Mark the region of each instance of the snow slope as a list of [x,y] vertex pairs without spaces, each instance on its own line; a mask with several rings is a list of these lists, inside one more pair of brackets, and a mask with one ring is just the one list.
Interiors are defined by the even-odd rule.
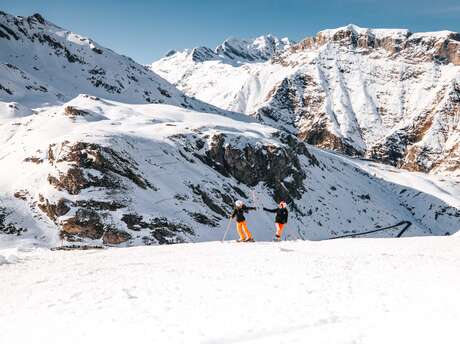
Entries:
[[0,120],[31,113],[33,108],[62,104],[83,93],[129,103],[165,103],[213,112],[219,111],[214,107],[186,96],[169,83],[148,69],[132,60],[98,44],[91,39],[66,30],[46,20],[39,13],[29,17],[16,17],[0,11]]
[[460,114],[459,110],[460,88],[460,34],[446,31],[422,33],[414,33],[401,29],[369,29],[351,25],[344,27],[323,31],[294,45],[267,61],[234,65],[224,60],[194,60],[188,51],[175,53],[153,63],[150,68],[176,85],[186,93],[214,105],[255,116],[268,124],[295,134],[309,143],[353,155],[363,155],[410,170],[458,175],[460,156]]
[[[458,178],[441,178],[394,169],[322,151],[299,142],[293,137],[257,122],[244,115],[224,115],[203,113],[164,104],[126,104],[82,95],[61,106],[48,107],[32,115],[11,120],[0,126],[1,165],[7,167],[0,170],[0,224],[2,245],[40,245],[53,246],[61,244],[61,240],[100,244],[142,245],[146,244],[217,240],[222,237],[233,202],[238,198],[260,210],[249,214],[248,220],[257,240],[271,240],[273,233],[273,215],[260,211],[261,206],[274,207],[280,199],[288,200],[291,215],[286,237],[318,239],[392,225],[404,220],[414,223],[406,235],[451,234],[459,230],[460,186]],[[378,236],[396,236],[396,231],[387,231]]]
[[458,324],[460,320],[460,299],[456,288],[460,283],[460,237],[426,238],[341,240],[317,242],[300,241],[292,242],[243,244],[215,242],[166,246],[65,252],[40,250],[29,252],[11,252],[19,258],[18,264],[0,265],[0,324],[0,342],[14,344],[33,342],[46,343],[130,342],[145,343],[306,343],[428,343],[458,343]]

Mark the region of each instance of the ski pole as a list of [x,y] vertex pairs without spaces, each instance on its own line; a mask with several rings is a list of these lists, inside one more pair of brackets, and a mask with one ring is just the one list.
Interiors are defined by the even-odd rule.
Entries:
[[229,219],[224,235],[222,239],[222,243],[224,242],[228,232],[230,228],[232,218],[231,217],[230,215]]

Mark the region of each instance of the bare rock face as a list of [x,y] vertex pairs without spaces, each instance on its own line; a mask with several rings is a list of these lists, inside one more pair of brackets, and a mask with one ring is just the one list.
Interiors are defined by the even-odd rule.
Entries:
[[227,138],[224,134],[217,134],[209,138],[210,143],[204,155],[196,156],[201,160],[212,167],[225,176],[232,176],[237,180],[249,186],[254,186],[261,182],[273,189],[274,200],[292,200],[292,197],[297,198],[301,197],[303,190],[303,182],[306,176],[299,162],[298,153],[308,157],[312,165],[319,164],[314,156],[310,154],[304,144],[298,141],[293,137],[283,133],[278,135],[284,146],[264,145],[257,146],[249,145],[241,147]]
[[71,209],[69,205],[71,202],[67,200],[62,198],[58,200],[59,201],[55,204],[51,203],[41,195],[40,194],[39,200],[40,198],[40,204],[39,202],[38,206],[48,217],[54,221],[59,217],[64,215],[68,213]]
[[[121,192],[129,182],[143,189],[155,189],[150,183],[137,172],[136,164],[125,155],[123,156],[111,148],[91,143],[79,142],[72,144],[64,141],[59,148],[55,145],[49,146],[48,162],[58,168],[57,176],[51,174],[47,181],[59,191],[65,191],[70,195],[78,195],[84,190],[91,188],[99,188],[109,193]],[[70,241],[77,241],[83,239],[102,239],[104,243],[117,244],[129,240],[129,233],[112,228],[105,220],[113,212],[127,205],[113,200],[104,201],[91,199],[80,199],[76,201],[61,199],[54,203],[40,195],[38,207],[61,228],[61,236]],[[66,113],[78,116],[79,110],[66,108]],[[58,170],[61,165],[68,166],[63,170]],[[65,220],[59,219],[66,214]],[[72,213],[76,215],[68,217]]]
[[192,59],[196,62],[200,62],[207,61],[219,58],[219,57],[213,50],[206,47],[199,47],[193,49],[191,55]]
[[[64,190],[74,195],[80,193],[81,190],[91,187],[120,188],[122,177],[127,178],[138,186],[144,189],[153,187],[150,183],[137,173],[135,163],[127,159],[110,148],[90,143],[79,142],[72,145],[68,144],[64,144],[63,150],[67,152],[62,156],[55,158],[54,147],[50,147],[49,154],[49,159],[52,164],[64,162],[70,163],[72,167],[63,173],[60,173],[58,177],[54,176],[48,176],[48,182],[59,190]],[[94,170],[101,173],[98,175],[94,175],[84,170]]]
[[66,190],[70,194],[74,195],[79,194],[81,190],[87,188],[92,184],[86,179],[82,170],[78,168],[70,168],[65,174],[61,174],[59,177],[49,176],[47,181],[52,185],[59,190]]
[[8,217],[11,213],[8,209],[4,207],[0,207],[0,233],[5,234],[11,235],[15,235],[19,236],[28,231],[26,229],[19,226],[15,223],[11,221],[10,221]]
[[[371,105],[368,112],[375,111],[382,119],[385,126],[385,119],[402,115],[388,111],[391,101],[402,101],[399,111],[406,112],[404,116],[412,115],[413,119],[398,127],[385,137],[375,143],[365,137],[367,128],[358,123],[356,132],[366,144],[359,148],[345,137],[335,135],[329,128],[335,125],[335,113],[331,112],[327,114],[323,112],[331,97],[323,87],[314,87],[316,78],[306,84],[305,91],[296,82],[294,87],[289,87],[294,93],[299,91],[313,96],[317,104],[304,102],[292,107],[292,118],[301,118],[296,124],[299,137],[310,143],[322,148],[332,149],[351,155],[364,155],[370,158],[410,170],[423,172],[456,171],[455,157],[460,155],[458,146],[451,144],[460,134],[458,127],[460,113],[459,108],[460,88],[455,81],[437,86],[433,83],[428,86],[434,89],[433,101],[424,108],[411,110],[405,109],[412,94],[418,94],[415,85],[411,91],[403,90],[399,96],[401,100],[387,97],[394,92],[385,89],[368,98],[368,103],[379,103],[373,110]],[[340,48],[353,49],[354,54],[368,55],[373,53],[373,59],[383,60],[389,57],[388,66],[398,60],[404,71],[397,81],[391,73],[381,76],[396,85],[400,82],[422,83],[428,72],[437,71],[437,65],[459,65],[460,57],[460,34],[448,32],[413,34],[406,30],[381,30],[363,29],[350,25],[344,28],[320,32],[317,36],[308,38],[291,48],[291,52],[308,51],[327,49],[327,45],[338,47],[336,54],[340,54],[342,61],[337,60],[341,81],[335,87],[346,87],[353,80],[346,75],[351,72],[345,63],[348,53]],[[353,115],[355,106],[352,100],[357,91],[350,88],[348,92],[338,94],[347,101],[347,110]],[[365,92],[371,92],[367,85],[378,84],[373,79],[377,71],[362,76]],[[273,96],[269,103],[273,108],[272,113],[280,113],[279,102]],[[326,67],[323,75],[327,77],[329,73],[328,69],[335,69],[334,65],[317,61],[321,68]],[[431,71],[412,66],[424,62],[432,62]],[[276,93],[285,88],[287,83],[280,85]],[[433,78],[435,83],[439,72],[435,72]],[[290,98],[301,99],[299,95]],[[329,57],[333,62],[336,58]],[[407,68],[404,63],[410,64]]]
[[161,244],[166,244],[181,243],[186,242],[182,235],[193,235],[194,233],[193,229],[186,225],[179,222],[175,222],[163,217],[157,217],[150,219],[146,219],[142,216],[134,213],[123,214],[122,220],[130,230],[137,231],[145,229],[149,230],[149,236],[143,236],[143,243],[146,245],[151,245],[156,243]]
[[441,63],[452,63],[455,65],[460,65],[460,33],[446,32],[442,35],[437,34],[433,35],[429,33],[425,34],[414,34],[406,30],[376,30],[359,28],[353,25],[348,25],[346,27],[334,30],[327,30],[319,32],[315,37],[308,37],[297,44],[291,47],[291,51],[296,52],[304,50],[314,49],[330,43],[361,49],[361,53],[368,54],[374,49],[383,49],[393,55],[397,54],[417,60],[430,61]]
[[[48,156],[48,163],[56,167],[57,173],[48,177],[48,182],[58,190],[78,197],[72,201],[64,198],[53,202],[40,195],[37,205],[40,210],[59,227],[62,238],[68,241],[75,242],[87,240],[101,240],[104,245],[119,245],[132,240],[134,234],[139,238],[139,232],[143,233],[141,239],[145,244],[164,244],[185,242],[184,235],[193,235],[193,229],[185,224],[161,217],[145,218],[134,213],[126,213],[121,218],[121,224],[117,221],[118,211],[127,207],[128,199],[124,200],[123,193],[128,188],[135,187],[153,192],[157,190],[138,170],[136,162],[132,159],[126,153],[122,155],[111,148],[92,143],[79,142],[75,143],[64,142],[60,145],[53,145],[49,147]],[[96,189],[108,195],[106,200],[88,198],[89,194],[82,196],[88,189]],[[28,196],[18,192],[18,198]],[[65,110],[69,113],[74,113],[74,110]]]
[[66,106],[64,109],[64,114],[69,117],[73,119],[80,116],[84,116],[88,114],[87,112],[76,108],[72,106]]
[[77,238],[81,238],[98,239],[102,238],[104,231],[104,226],[101,221],[99,214],[95,211],[86,209],[78,209],[75,216],[67,220],[62,224],[61,233],[62,237],[69,241],[73,241]]
[[322,148],[340,151],[350,155],[363,155],[363,152],[358,150],[345,139],[338,136],[330,130],[328,122],[327,115],[324,111],[325,104],[327,100],[326,95],[318,83],[312,76],[303,74],[296,74],[291,77],[285,79],[270,92],[267,96],[267,103],[256,112],[255,116],[264,122],[274,121],[282,128],[291,133],[296,134],[298,138],[308,143]]
[[430,109],[421,113],[410,123],[386,138],[382,142],[371,147],[369,154],[371,158],[413,171],[429,173],[433,171],[450,172],[458,173],[460,151],[458,140],[460,133],[458,125],[460,121],[460,86],[456,83],[449,88],[441,91]]
[[103,238],[103,243],[106,245],[118,245],[127,241],[131,239],[131,235],[128,233],[123,231],[109,230],[104,233]]

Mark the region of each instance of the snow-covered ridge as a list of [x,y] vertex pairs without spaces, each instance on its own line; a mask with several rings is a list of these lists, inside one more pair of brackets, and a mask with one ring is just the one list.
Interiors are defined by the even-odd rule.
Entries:
[[320,31],[316,36],[307,38],[292,47],[294,51],[299,50],[317,48],[328,43],[333,43],[361,49],[382,49],[393,55],[397,54],[402,55],[406,58],[417,61],[433,61],[441,63],[452,63],[456,65],[460,65],[460,34],[452,31],[425,32],[413,33],[406,29],[378,29],[362,28],[351,24],[344,27]]
[[45,106],[62,104],[83,93],[131,103],[159,103],[172,104],[211,112],[221,111],[214,107],[188,97],[149,69],[137,63],[128,57],[120,55],[109,49],[101,46],[90,39],[64,29],[47,21],[39,13],[29,17],[16,17],[0,11],[0,108],[8,110],[0,115],[0,120],[5,117],[20,116],[26,113],[31,113],[33,108]]
[[381,29],[363,28],[358,26],[354,24],[349,24],[349,25],[332,29],[328,29],[318,32],[317,36],[322,36],[327,38],[332,39],[337,33],[345,31],[349,31],[359,35],[366,35],[366,34],[375,36],[377,38],[393,37],[396,38],[405,38],[410,35],[410,31],[407,29]]
[[270,34],[251,39],[246,39],[228,38],[214,49],[206,47],[199,47],[178,52],[173,50],[166,54],[165,59],[172,59],[178,56],[184,57],[195,62],[200,62],[216,60],[226,63],[239,65],[243,63],[265,62],[277,54],[281,54],[295,43],[286,38],[279,38]]
[[254,62],[267,61],[275,55],[281,53],[290,47],[294,43],[287,38],[280,38],[270,35],[267,35],[258,37],[253,40],[244,40],[232,38],[226,40],[215,49],[215,52],[219,55],[238,62]]

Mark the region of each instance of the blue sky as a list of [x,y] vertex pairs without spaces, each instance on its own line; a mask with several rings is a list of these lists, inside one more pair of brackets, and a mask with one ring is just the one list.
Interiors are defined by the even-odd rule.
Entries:
[[134,0],[72,0],[0,0],[0,9],[15,15],[30,15],[38,11],[47,19],[65,28],[92,38],[101,44],[118,52],[129,56],[142,63],[149,63],[159,58],[172,49],[180,49],[202,45],[214,47],[227,37],[253,37],[268,33],[297,40],[313,34],[323,29],[341,26],[352,23],[365,27],[391,27],[408,28],[413,31],[427,31],[447,29],[460,32],[460,0],[398,0],[351,0],[347,1],[333,0],[221,0],[155,0],[148,1]]

